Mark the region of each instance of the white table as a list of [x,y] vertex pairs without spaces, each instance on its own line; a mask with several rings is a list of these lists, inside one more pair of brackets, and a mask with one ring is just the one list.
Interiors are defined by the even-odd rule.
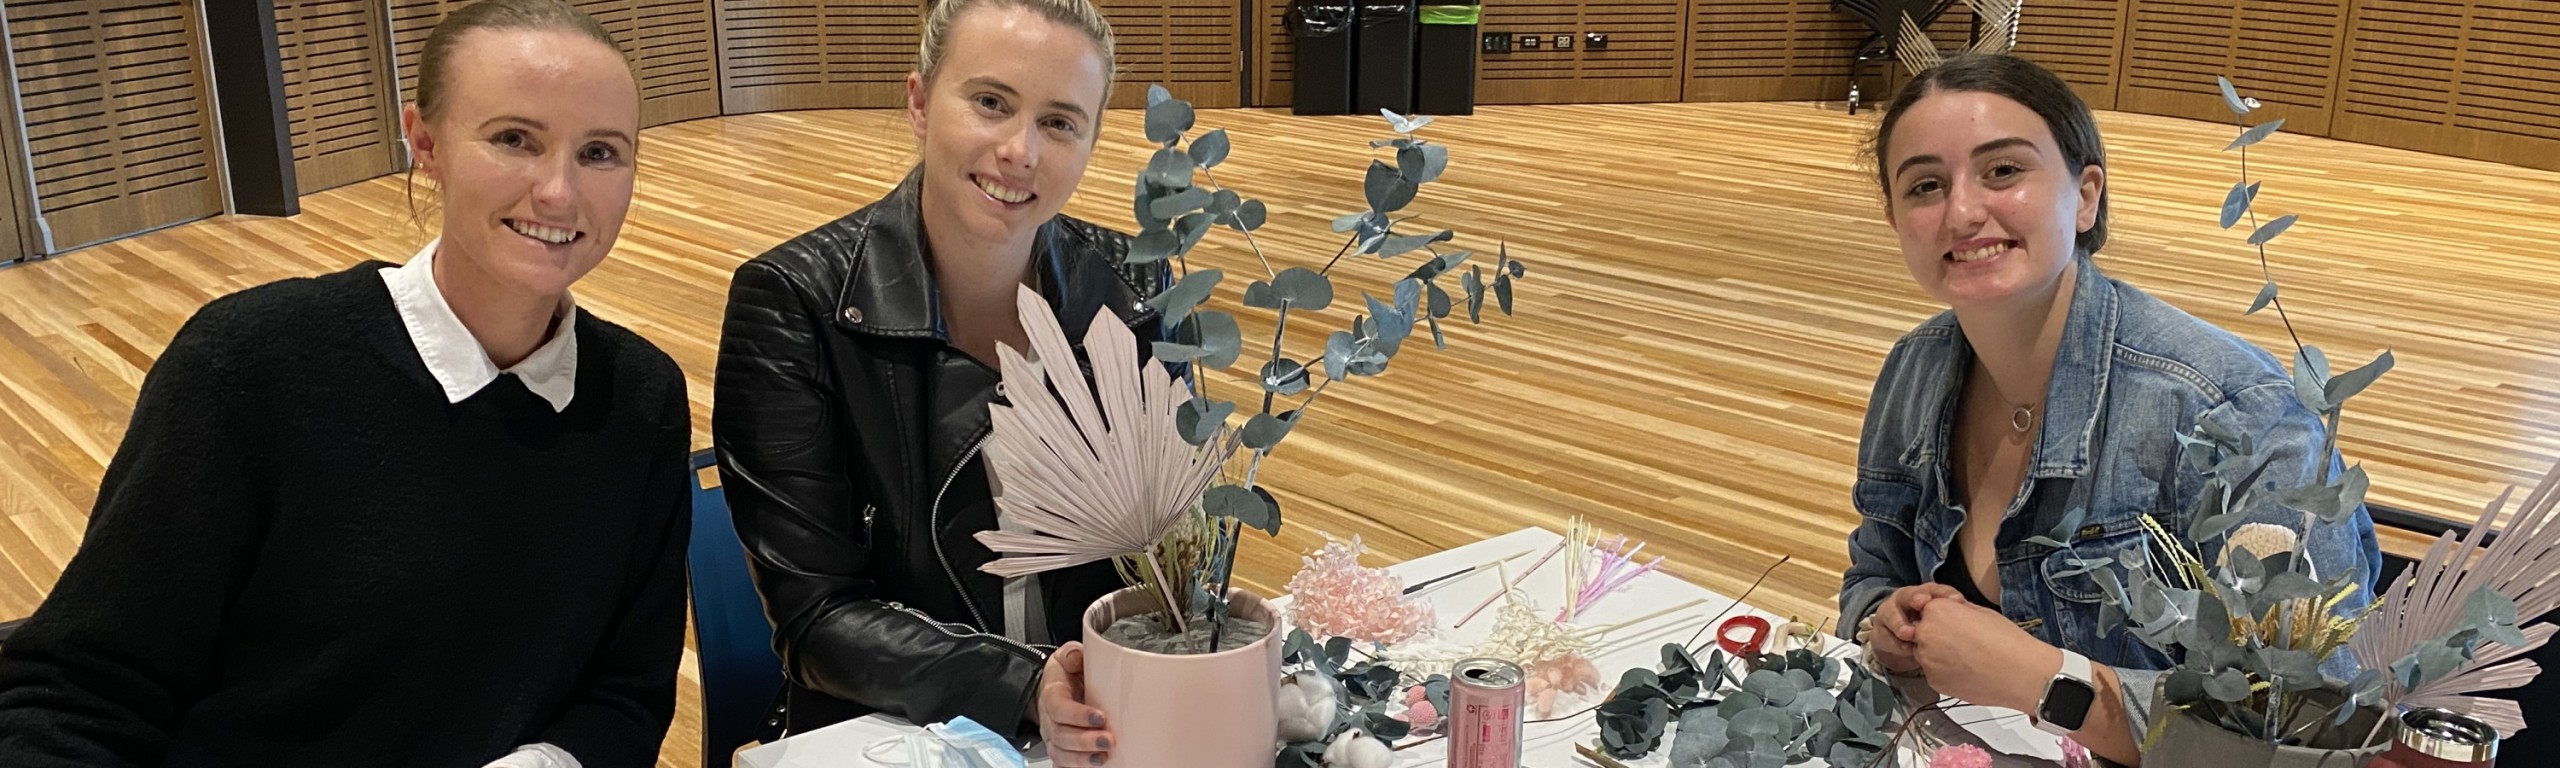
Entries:
[[[1658,571],[1644,575],[1598,603],[1576,621],[1583,626],[1602,626],[1641,617],[1668,607],[1703,599],[1694,607],[1612,632],[1599,641],[1591,656],[1606,685],[1614,685],[1622,670],[1658,665],[1662,644],[1688,641],[1701,625],[1733,605],[1732,600]],[[916,728],[893,718],[872,716],[819,729],[745,751],[738,762],[747,768],[896,768],[864,757],[865,748]],[[1410,584],[1525,553],[1507,565],[1514,577],[1562,538],[1544,529],[1526,529],[1391,566],[1391,570]],[[2022,752],[2052,752],[2057,740],[2026,725],[2023,714],[1970,707],[1946,713],[1949,721],[1930,723],[1930,731],[1948,739],[1967,740]],[[1501,578],[1490,570],[1435,587],[1424,594],[1437,610],[1445,638],[1467,645],[1486,637],[1495,621],[1491,608],[1459,630],[1446,628],[1502,587]],[[1574,751],[1574,743],[1597,743],[1597,723],[1587,715],[1564,722],[1527,727],[1522,765],[1543,768],[1592,765]],[[1562,605],[1565,571],[1561,556],[1532,573],[1521,586],[1528,598],[1550,612]],[[1398,768],[1441,766],[1446,760],[1445,742],[1435,742],[1399,752]],[[1666,765],[1671,736],[1666,736],[1663,746],[1645,758],[1626,762],[1631,768],[1657,768]],[[1728,615],[1759,615],[1777,626],[1784,618],[1744,605]],[[2000,755],[2001,766],[2044,766],[2047,761]],[[1034,768],[1047,768],[1047,760],[1034,759]],[[1920,765],[1907,756],[1899,765]],[[1834,647],[1835,655],[1855,652]]]

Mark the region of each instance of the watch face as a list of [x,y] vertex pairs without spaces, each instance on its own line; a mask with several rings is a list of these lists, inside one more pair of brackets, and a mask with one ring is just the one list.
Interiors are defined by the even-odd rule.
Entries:
[[2056,678],[2049,686],[2038,718],[2068,731],[2077,731],[2083,726],[2088,712],[2095,700],[2095,690],[2088,683],[2068,678]]

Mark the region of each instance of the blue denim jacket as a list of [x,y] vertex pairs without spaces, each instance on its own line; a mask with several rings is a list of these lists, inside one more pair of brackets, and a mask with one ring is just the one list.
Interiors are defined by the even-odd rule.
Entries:
[[[2273,355],[2106,274],[2082,258],[2026,479],[1996,535],[2001,611],[2013,620],[2043,619],[2033,633],[2049,644],[2078,651],[2096,663],[2117,667],[2128,698],[2148,699],[2152,676],[2124,672],[2163,669],[2173,662],[2123,630],[2099,631],[2100,588],[2090,575],[2059,577],[2074,554],[2024,540],[2052,529],[2071,508],[2086,508],[2088,517],[2070,542],[2081,557],[2108,557],[2146,541],[2139,516],[2147,512],[2173,533],[2184,534],[2204,477],[2181,461],[2176,436],[2209,419],[2255,437],[2256,455],[2272,462],[2263,479],[2283,488],[2314,482],[2322,465],[2338,466],[2336,453],[2320,457],[2326,426],[2297,400],[2290,376]],[[1853,500],[1862,521],[1849,540],[1850,563],[1839,599],[1844,635],[1894,589],[1932,580],[1966,516],[1950,474],[1952,416],[1973,354],[1951,311],[1928,320],[1899,341],[1889,355],[1872,393],[1861,438]],[[2317,526],[2307,547],[2320,575],[2363,570],[2363,589],[2340,609],[2353,612],[2369,601],[2381,566],[2374,529],[2366,510],[2358,509],[2347,524]],[[2245,520],[2301,528],[2302,516],[2257,496]],[[2219,541],[2199,549],[2208,563],[2218,562]]]

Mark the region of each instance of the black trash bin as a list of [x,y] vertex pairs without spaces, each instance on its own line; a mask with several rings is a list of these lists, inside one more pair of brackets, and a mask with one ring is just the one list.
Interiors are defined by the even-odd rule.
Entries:
[[1292,73],[1292,112],[1299,115],[1337,115],[1350,113],[1353,101],[1356,18],[1356,0],[1293,0],[1283,20],[1294,42],[1294,67]]
[[1383,109],[1403,114],[1413,114],[1416,65],[1416,3],[1390,0],[1360,0],[1355,41],[1358,54],[1355,64],[1354,113],[1375,114]]
[[1415,111],[1427,115],[1472,115],[1481,0],[1459,0],[1445,4],[1419,5]]

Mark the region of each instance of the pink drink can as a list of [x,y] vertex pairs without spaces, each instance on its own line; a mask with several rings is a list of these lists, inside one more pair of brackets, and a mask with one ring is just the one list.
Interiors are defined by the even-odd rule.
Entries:
[[1525,675],[1521,667],[1506,661],[1482,658],[1459,661],[1451,676],[1449,768],[1516,768],[1520,765],[1525,698]]

